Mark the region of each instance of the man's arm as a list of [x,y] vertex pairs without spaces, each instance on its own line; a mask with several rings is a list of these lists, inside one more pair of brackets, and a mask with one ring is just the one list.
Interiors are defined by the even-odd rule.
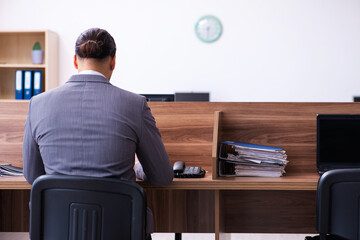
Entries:
[[[23,144],[23,171],[25,179],[31,184],[32,184],[35,179],[40,176],[45,174],[44,166],[42,160],[39,149],[38,145],[32,136],[30,118],[30,104],[29,107],[29,111],[25,125],[25,128]],[[31,105],[31,100],[30,103]]]
[[144,98],[143,120],[142,129],[137,148],[137,155],[141,165],[135,167],[135,171],[137,176],[147,181],[152,184],[157,185],[166,185],[170,184],[173,179],[174,174],[171,163],[161,138],[160,132],[156,126],[155,120]]

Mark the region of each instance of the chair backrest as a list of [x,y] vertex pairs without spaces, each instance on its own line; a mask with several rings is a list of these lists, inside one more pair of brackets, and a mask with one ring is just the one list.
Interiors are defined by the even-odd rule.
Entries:
[[30,239],[35,240],[104,240],[112,239],[141,240],[145,239],[146,199],[143,189],[135,183],[116,179],[87,177],[49,175],[45,175],[36,179],[33,184],[31,192],[30,231]]
[[335,235],[345,239],[360,240],[360,169],[341,169],[337,170],[332,170],[325,173],[321,176],[318,183],[317,198],[317,230],[320,234],[320,239],[325,239],[325,235],[328,234]]

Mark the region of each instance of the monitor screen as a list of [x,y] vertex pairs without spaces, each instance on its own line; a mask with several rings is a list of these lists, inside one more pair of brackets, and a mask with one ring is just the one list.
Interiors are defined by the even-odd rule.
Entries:
[[360,115],[318,115],[317,120],[317,152],[318,162],[333,163],[360,163]]
[[360,102],[360,96],[354,96],[353,99],[354,102]]

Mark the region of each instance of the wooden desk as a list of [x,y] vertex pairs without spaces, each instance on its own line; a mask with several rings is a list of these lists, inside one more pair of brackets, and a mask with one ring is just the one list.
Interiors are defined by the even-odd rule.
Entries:
[[[278,213],[289,207],[295,216],[303,215],[305,210],[300,207],[294,209],[293,204],[302,205],[306,202],[311,205],[306,207],[311,221],[314,222],[314,195],[318,178],[317,174],[310,174],[304,178],[304,176],[288,175],[281,178],[250,178],[212,179],[211,172],[207,172],[206,177],[201,179],[174,179],[173,183],[165,187],[152,186],[144,182],[137,182],[146,190],[149,206],[153,209],[156,220],[156,232],[215,232],[216,228],[220,229],[220,223],[225,223],[227,227],[230,227],[229,232],[299,232],[303,233],[314,232],[313,227],[306,226],[301,229],[298,224],[293,228],[289,228],[288,216]],[[23,177],[1,177],[0,182],[0,193],[4,204],[13,208],[10,215],[9,211],[5,211],[13,222],[9,227],[17,231],[28,231],[28,205],[31,186],[27,183]],[[244,216],[245,210],[249,215],[254,209],[258,209],[257,215],[262,215],[253,225],[240,222],[243,226],[226,223],[225,219],[232,219],[231,222],[241,219],[251,221],[254,216],[244,219],[235,215]],[[278,215],[279,219],[275,220],[273,224],[267,223],[268,213]],[[14,213],[26,218],[22,222],[15,218]],[[306,200],[295,199],[299,196],[307,196]],[[4,203],[4,199],[8,199],[8,203]],[[282,206],[276,206],[277,201]],[[300,217],[294,217],[297,222]],[[2,220],[9,223],[9,219]],[[257,226],[262,222],[264,226]],[[294,192],[296,188],[300,193]],[[276,226],[280,221],[281,225]]]
[[[208,171],[205,177],[201,179],[174,179],[173,183],[165,187],[154,186],[141,181],[137,182],[146,190],[149,207],[153,209],[156,225],[156,232],[216,232],[217,239],[221,238],[220,229],[225,232],[266,232],[305,233],[314,232],[315,216],[315,191],[318,178],[318,174],[309,174],[305,176],[298,176],[289,174],[281,178],[244,178],[212,179],[211,171]],[[0,181],[0,194],[10,201],[4,204],[14,209],[8,216],[12,219],[11,229],[17,227],[16,232],[20,229],[24,231],[28,230],[28,205],[31,186],[27,183],[23,177],[2,177]],[[26,216],[22,223],[13,215]],[[292,213],[293,219],[288,216]],[[8,222],[9,219],[2,219]],[[10,194],[13,198],[8,198]],[[271,221],[268,216],[272,216]]]
[[[316,172],[316,113],[360,114],[360,103],[158,103],[154,102],[149,104],[155,117],[171,161],[183,160],[188,165],[200,165],[208,171],[204,179],[175,179],[173,183],[166,187],[151,186],[143,182],[139,182],[147,192],[148,206],[153,209],[156,232],[193,232],[216,233],[216,239],[225,239],[229,233],[315,233],[316,217],[316,185],[319,177]],[[231,140],[283,147],[287,152],[289,163],[284,177],[278,178],[219,178],[216,173],[216,159],[213,154],[222,140]],[[22,178],[0,178],[0,225],[0,231],[28,231],[28,206],[30,187]],[[27,102],[6,101],[0,103],[0,157],[18,166],[22,166],[22,157],[21,153],[23,128],[27,111]],[[214,115],[218,111],[222,112]]]
[[[163,187],[161,186],[154,186],[142,181],[138,181],[136,182],[145,189],[180,190],[294,190],[308,190],[313,191],[317,189],[317,182],[320,176],[316,173],[309,173],[305,175],[294,174],[290,173],[280,178],[267,178],[245,177],[237,178],[239,177],[233,177],[217,179],[212,179],[211,172],[208,170],[204,178],[181,179],[177,178],[168,186]],[[0,177],[0,190],[31,190],[31,185],[27,183],[24,177]]]

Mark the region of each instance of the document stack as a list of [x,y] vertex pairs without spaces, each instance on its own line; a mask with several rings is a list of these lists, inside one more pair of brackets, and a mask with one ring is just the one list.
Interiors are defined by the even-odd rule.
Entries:
[[0,165],[0,176],[23,176],[23,169],[18,167],[13,166],[10,164],[6,164],[4,165]]
[[285,172],[285,168],[288,162],[286,153],[282,148],[260,145],[230,141],[226,141],[221,143],[219,154],[219,176],[240,176],[273,177],[281,177]]

